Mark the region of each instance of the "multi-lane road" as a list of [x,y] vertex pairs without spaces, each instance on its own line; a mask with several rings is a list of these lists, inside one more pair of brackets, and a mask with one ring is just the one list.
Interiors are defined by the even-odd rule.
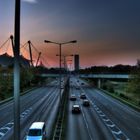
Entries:
[[[119,140],[139,140],[140,138],[140,113],[121,103],[115,99],[106,95],[106,94],[99,90],[89,86],[87,83],[81,84],[84,81],[73,79],[71,83],[71,90],[70,97],[72,93],[73,94],[77,97],[77,101],[69,101],[69,106],[68,113],[67,126],[65,138],[67,140]],[[80,99],[80,98],[81,93],[84,93],[89,101],[90,101],[90,107],[84,107],[82,104],[84,99]],[[72,114],[71,109],[72,111],[72,105],[75,104],[79,104],[81,109],[81,113],[79,114]]]
[[[51,83],[50,85],[36,89],[26,94],[21,97],[21,110],[20,108],[21,113],[20,115],[21,121],[20,119],[21,125],[20,123],[21,131],[21,140],[24,140],[27,134],[29,128],[32,123],[36,121],[43,121],[46,123],[47,127],[46,134],[47,132],[47,137],[49,137],[51,133],[54,120],[58,109],[59,99],[59,89],[58,87],[55,81],[55,83]],[[0,140],[14,140],[13,135],[13,102],[11,101],[9,102],[4,104],[0,106]]]
[[[140,140],[140,113],[134,110],[113,98],[107,95],[101,91],[90,86],[85,82],[79,79],[74,78],[70,78],[70,92],[69,97],[73,94],[76,96],[77,100],[75,101],[68,101],[67,124],[66,122],[65,136],[64,140],[122,140]],[[51,133],[53,130],[53,124],[57,115],[57,111],[59,106],[59,84],[55,81],[50,84],[46,86],[38,88],[22,96],[21,97],[21,110],[20,108],[21,113],[20,118],[21,116],[21,140],[25,139],[27,132],[31,124],[36,121],[44,121],[46,124],[46,128],[47,138],[49,138]],[[0,140],[13,140],[13,102],[11,101],[4,104],[0,105]],[[84,93],[90,102],[90,107],[84,107],[82,103],[83,103],[83,99],[80,98],[81,93]],[[80,105],[81,113],[79,114],[72,114],[72,105],[75,104]]]

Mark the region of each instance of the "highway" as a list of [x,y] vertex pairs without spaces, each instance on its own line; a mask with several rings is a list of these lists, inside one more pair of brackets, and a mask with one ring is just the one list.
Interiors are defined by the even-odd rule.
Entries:
[[[65,132],[65,136],[64,140],[139,140],[140,136],[140,113],[107,95],[102,91],[91,86],[84,81],[74,78],[70,78],[70,92],[69,97],[74,94],[78,100],[74,101],[68,101],[68,107],[66,127]],[[58,112],[57,112],[59,104],[59,84],[55,81],[50,84],[46,86],[35,89],[26,94],[21,97],[21,110],[20,108],[21,114],[20,113],[21,121],[21,140],[25,140],[28,131],[31,124],[36,121],[44,121],[46,124],[47,139],[49,139],[50,135],[53,130],[53,124]],[[0,140],[14,140],[13,135],[13,100],[4,104],[0,105]],[[80,99],[80,94],[84,93],[90,102],[90,107],[83,107],[83,99]],[[81,114],[72,114],[72,105],[76,104],[80,104]]]
[[[52,129],[53,123],[55,119],[55,115],[56,116],[59,103],[59,97],[58,99],[59,93],[59,89],[57,85],[53,83],[49,85],[44,87],[41,87],[30,92],[29,93],[22,96],[21,97],[21,110],[20,108],[21,114],[20,116],[21,120],[21,125],[20,123],[21,131],[21,140],[24,140],[31,124],[36,121],[43,121],[46,123],[47,127],[46,134],[47,132],[47,136],[49,139]],[[9,102],[4,104],[0,106],[0,139],[5,140],[14,140],[13,137],[13,102],[11,101]]]
[[[135,140],[139,140],[140,136],[140,113],[134,110],[113,98],[107,95],[101,91],[99,90],[89,86],[88,84],[84,82],[84,85],[80,85],[84,81],[73,79],[72,80],[71,84],[70,95],[75,94],[78,100],[74,101],[69,101],[68,113],[67,118],[67,122],[65,134],[65,140],[119,140],[117,139],[124,140],[128,140],[130,139]],[[85,93],[87,98],[90,102],[91,106],[89,107],[84,107],[82,104],[83,100],[79,98],[81,93]],[[75,104],[79,104],[81,109],[81,113],[79,114],[72,114],[71,109],[72,111],[72,105]],[[77,90],[77,87],[81,88]]]

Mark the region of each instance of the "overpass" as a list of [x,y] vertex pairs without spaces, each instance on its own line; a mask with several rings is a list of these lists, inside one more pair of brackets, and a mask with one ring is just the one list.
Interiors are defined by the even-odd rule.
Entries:
[[[90,78],[97,79],[97,84],[99,89],[101,87],[101,83],[102,79],[119,79],[128,80],[130,77],[130,75],[126,74],[77,74],[76,76],[80,78]],[[55,77],[53,78],[59,77],[59,74],[42,74],[43,77]],[[67,74],[62,74],[62,78],[63,77],[67,76]]]
[[80,74],[79,77],[84,78],[96,78],[99,79],[97,78],[104,79],[128,79],[131,77],[127,74]]
[[[90,78],[105,79],[129,79],[130,77],[130,75],[126,74],[77,74],[78,77],[83,78]],[[59,77],[59,74],[42,74],[42,77]],[[67,74],[62,74],[62,78],[63,77],[67,76]]]

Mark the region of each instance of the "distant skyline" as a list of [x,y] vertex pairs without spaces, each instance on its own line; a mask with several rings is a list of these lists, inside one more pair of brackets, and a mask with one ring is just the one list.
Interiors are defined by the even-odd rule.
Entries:
[[[79,41],[75,44],[71,44],[63,46],[62,51],[64,55],[73,54],[80,54],[80,67],[88,67],[96,65],[107,65],[126,64],[135,65],[137,60],[140,59],[140,15],[139,17],[140,9],[140,0],[22,0],[21,7],[21,43],[23,44],[29,40],[31,40],[35,47],[39,50],[43,52],[44,58],[50,66],[58,66],[58,57],[55,55],[58,54],[59,50],[58,46],[50,44],[45,44],[44,41],[45,39],[57,42],[62,42],[75,40]],[[12,34],[14,34],[14,0],[0,0],[0,47],[6,39]]]

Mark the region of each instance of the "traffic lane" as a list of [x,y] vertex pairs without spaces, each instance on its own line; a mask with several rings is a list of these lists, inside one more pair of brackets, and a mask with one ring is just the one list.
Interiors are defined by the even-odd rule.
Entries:
[[81,105],[82,111],[84,115],[86,122],[88,126],[88,128],[90,132],[92,139],[101,140],[107,140],[111,139],[113,140],[114,138],[113,136],[108,129],[101,120],[96,112],[92,107],[92,105],[91,105],[88,107],[83,106],[83,100],[81,100]]
[[[44,97],[45,96],[44,91],[46,90],[48,91],[52,89],[53,88],[48,87],[50,88],[46,88],[42,87],[44,88],[40,88],[32,91],[22,96],[21,95],[20,109],[21,113],[27,108],[37,102],[37,100]],[[13,102],[10,102],[8,105],[6,102],[6,106],[2,105],[0,108],[0,128],[4,126],[4,125],[12,120],[13,120]]]
[[108,139],[114,139],[113,136],[102,121],[101,120],[98,115],[92,107],[91,103],[89,107],[87,107],[83,106],[83,101],[85,100],[81,99],[80,98],[80,90],[79,92],[78,98],[80,105],[81,103],[81,109],[83,117],[87,126],[88,132],[89,130],[89,134],[91,138],[91,139],[95,139],[100,140],[105,139],[103,140]]
[[113,123],[116,127],[119,127],[120,131],[125,133],[126,136],[131,139],[139,139],[140,135],[139,130],[140,132],[140,123],[137,122],[140,122],[140,118],[137,114],[139,113],[131,112],[130,110],[126,109],[126,105],[123,104],[116,100],[109,97],[100,91],[95,89],[87,89],[85,90],[89,97],[99,108]]
[[59,95],[57,96],[57,100],[54,100],[53,105],[54,106],[50,106],[50,109],[48,114],[44,115],[46,119],[45,118],[47,127],[46,130],[47,137],[49,140],[52,133],[53,131],[54,133],[54,126],[53,128],[54,124],[54,123],[58,114],[58,110],[60,101],[59,99],[61,98],[58,97]]
[[[77,101],[71,101],[69,100],[68,103],[68,110],[67,115],[68,113],[67,118],[68,116],[67,120],[66,131],[65,140],[90,140],[90,137],[87,130],[86,126],[84,122],[83,117],[80,112],[80,114],[72,114],[72,106],[75,104],[79,104],[79,102]],[[72,83],[70,90],[70,92],[69,99],[70,97],[73,93],[74,94],[77,96],[76,94],[78,94],[78,92],[74,90],[74,86]]]
[[76,102],[74,101],[70,102],[69,102],[68,117],[67,121],[67,125],[66,132],[65,131],[66,135],[65,140],[90,140],[90,139],[86,126],[84,122],[83,117],[80,112],[80,114],[72,114],[72,106],[73,104],[77,104],[77,100]]
[[[43,98],[41,95],[41,98],[37,98],[37,99],[36,103],[32,104],[31,103],[31,107],[26,109],[25,111],[20,114],[20,118],[22,122],[22,119],[24,119],[28,117],[30,114],[31,116],[31,112],[32,114],[35,110],[35,108],[39,108],[39,106],[42,102],[42,99],[43,101],[46,95],[47,97],[51,95],[49,92],[46,94],[43,93]],[[13,121],[13,117],[10,121],[6,122],[6,124],[0,128],[0,137],[4,137],[2,136],[6,137],[4,136],[8,133],[7,132],[11,131],[11,130],[13,127],[13,123],[12,119]],[[44,90],[40,90],[43,92],[44,92]]]
[[[56,94],[54,92],[52,93],[51,91],[50,93],[40,100],[35,104],[33,105],[33,109],[30,114],[26,115],[25,117],[21,118],[21,119],[20,123],[21,121],[20,127],[21,125],[21,137],[22,137],[21,139],[23,140],[23,137],[28,133],[26,133],[28,130],[32,122],[37,121],[41,118],[41,116],[42,114],[43,116],[42,111],[45,110],[45,112],[51,103],[53,99],[57,99],[55,98]],[[4,138],[4,140],[14,140],[13,135],[13,127]]]
[[28,125],[25,125],[24,121],[22,126],[21,133],[21,138],[24,139],[26,138],[27,133],[24,132],[28,132],[30,125],[34,122],[39,121],[43,122],[41,121],[45,122],[46,126],[46,128],[47,140],[50,136],[52,131],[52,127],[54,123],[56,115],[57,115],[57,111],[59,102],[58,94],[59,92],[58,90],[56,91],[52,93],[51,92],[51,97],[47,100],[45,100],[43,104],[41,104],[43,105],[39,107],[41,108],[36,110],[34,115],[31,116],[35,116],[28,122]]
[[[34,95],[36,96],[40,96],[38,95],[40,94],[40,91],[41,90],[44,88],[46,88],[50,89],[50,86],[53,86],[54,89],[54,86],[57,86],[56,82],[54,85],[54,81],[48,84],[48,85],[44,87],[40,87],[32,90],[33,91],[29,91],[29,92],[25,94],[20,97],[21,103],[23,99],[23,102],[26,101],[27,98],[33,99],[37,97],[31,97],[33,96],[31,95],[35,93],[39,93],[37,94]],[[0,112],[3,112],[3,110],[7,110],[8,109],[12,106],[13,102],[13,100],[9,101],[5,103],[0,105]]]

